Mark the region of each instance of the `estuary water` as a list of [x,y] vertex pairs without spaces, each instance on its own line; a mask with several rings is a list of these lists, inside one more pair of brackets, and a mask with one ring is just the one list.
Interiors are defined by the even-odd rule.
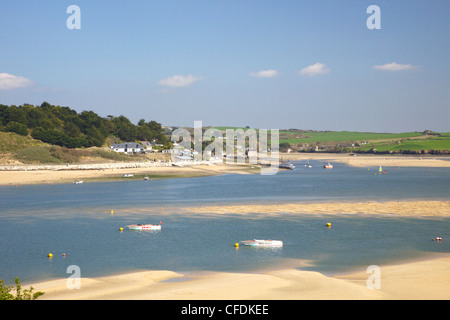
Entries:
[[[80,267],[82,277],[95,277],[146,269],[186,272],[209,271],[246,272],[282,266],[298,259],[309,262],[302,269],[313,270],[329,274],[346,271],[362,266],[379,265],[419,258],[434,252],[449,252],[450,218],[418,218],[360,215],[307,215],[282,213],[275,215],[250,214],[242,215],[208,215],[189,213],[189,207],[208,205],[255,204],[270,204],[298,202],[378,201],[395,200],[449,200],[450,168],[411,168],[387,167],[388,174],[379,175],[376,168],[358,168],[336,163],[331,170],[324,170],[320,161],[311,161],[312,168],[305,167],[303,162],[293,162],[296,167],[294,171],[282,171],[272,176],[227,174],[213,177],[119,181],[94,183],[17,186],[0,187],[0,278],[11,284],[17,275],[23,283],[68,277],[67,267],[74,264]],[[255,238],[281,239],[285,242],[283,248],[267,248],[233,247],[236,242]],[[125,225],[139,223],[158,223],[162,221],[162,231],[128,231]],[[431,241],[437,236],[443,237],[443,242]],[[332,228],[324,227],[327,222],[332,222]],[[54,254],[52,260],[47,257],[48,253]]]

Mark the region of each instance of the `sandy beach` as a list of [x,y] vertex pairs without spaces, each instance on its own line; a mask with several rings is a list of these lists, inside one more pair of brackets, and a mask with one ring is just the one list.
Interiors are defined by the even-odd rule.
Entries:
[[[90,181],[101,181],[121,179],[124,174],[132,174],[140,178],[147,176],[155,178],[160,178],[206,176],[228,173],[243,174],[259,173],[260,169],[258,166],[246,164],[224,164],[187,166],[183,167],[167,166],[104,169],[78,170],[0,170],[0,185],[17,185],[50,183],[48,184],[61,183],[72,183],[77,180]],[[362,155],[352,156],[345,154],[303,153],[284,153],[279,156],[284,161],[296,161],[319,160],[344,163],[349,165],[361,167],[387,166],[396,167],[450,167],[450,161],[441,158],[429,156],[424,157],[416,156],[380,155]],[[106,167],[110,164],[104,164]]]
[[[85,170],[81,169],[77,170],[53,170],[49,169],[39,170],[22,170],[27,167],[23,165],[21,170],[12,169],[6,166],[0,171],[0,185],[9,185],[69,183],[80,180],[87,181],[101,181],[121,179],[124,174],[132,174],[140,178],[147,176],[151,178],[167,178],[204,176],[217,175],[227,173],[243,174],[260,173],[260,166],[249,164],[226,164],[200,165],[180,167],[170,166],[158,166],[138,167],[142,163],[137,163],[135,168],[118,168],[108,169],[108,164],[97,164],[107,168]],[[385,166],[400,167],[414,166],[421,167],[450,167],[450,161],[435,157],[404,156],[392,155],[362,155],[352,156],[345,154],[303,153],[284,153],[279,156],[284,161],[321,160],[325,161],[345,163],[349,165],[363,167]]]
[[160,166],[141,168],[94,169],[88,170],[33,170],[27,171],[23,170],[7,171],[0,171],[0,185],[15,185],[38,184],[71,183],[81,180],[85,182],[99,181],[118,180],[123,179],[124,174],[134,174],[133,179],[142,179],[147,175],[150,179],[188,177],[196,177],[217,175],[226,173],[245,174],[256,173],[258,169],[247,165],[219,165],[203,165],[179,167],[171,166]]
[[319,300],[369,300],[450,299],[450,257],[444,254],[435,258],[395,265],[380,266],[380,288],[367,287],[367,281],[372,274],[367,272],[367,268],[352,273],[335,276],[326,276],[317,272],[299,270],[294,267],[257,273],[240,273],[208,272],[186,275],[170,271],[143,271],[98,278],[81,278],[80,289],[68,290],[67,279],[62,279],[32,284],[33,288],[46,293],[40,300],[93,300],[97,299],[112,300],[298,300],[302,299]]
[[283,153],[279,155],[285,161],[296,161],[319,160],[344,163],[349,165],[361,167],[387,166],[396,167],[450,167],[450,156],[441,156],[439,157],[431,155],[391,155],[359,154],[353,155],[337,153]]

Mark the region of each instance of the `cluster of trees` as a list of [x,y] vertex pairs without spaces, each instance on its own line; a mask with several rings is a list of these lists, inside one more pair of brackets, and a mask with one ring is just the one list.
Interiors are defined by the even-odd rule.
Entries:
[[102,146],[108,136],[115,136],[124,141],[130,141],[145,140],[150,141],[154,140],[160,144],[168,145],[170,142],[169,138],[165,135],[160,123],[153,121],[147,122],[143,119],[139,121],[137,125],[133,124],[129,119],[122,115],[118,117],[110,115],[106,117],[102,117],[92,111],[83,111],[80,113],[68,107],[56,106],[45,102],[38,106],[26,104],[19,106],[14,105],[10,106],[0,104],[0,131],[14,132],[25,136],[29,134],[34,138],[52,144],[70,148],[74,148],[98,146]]

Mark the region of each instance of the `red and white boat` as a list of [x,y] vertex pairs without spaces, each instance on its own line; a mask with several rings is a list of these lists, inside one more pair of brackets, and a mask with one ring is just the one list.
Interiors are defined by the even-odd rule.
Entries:
[[254,240],[249,240],[241,241],[240,243],[245,246],[249,246],[268,247],[282,247],[283,245],[283,241],[281,240],[262,240],[252,239]]
[[324,166],[322,166],[326,169],[332,169],[333,167],[333,165],[328,162],[329,163],[324,164]]
[[150,224],[142,224],[128,225],[127,228],[131,230],[161,230],[162,221],[161,223],[156,225]]

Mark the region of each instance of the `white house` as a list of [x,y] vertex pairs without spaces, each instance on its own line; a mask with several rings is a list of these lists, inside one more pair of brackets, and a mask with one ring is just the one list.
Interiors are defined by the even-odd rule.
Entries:
[[145,147],[142,145],[138,143],[134,142],[124,142],[126,143],[117,144],[113,144],[111,147],[112,150],[116,152],[129,153],[138,153],[145,152]]
[[143,145],[146,149],[148,151],[152,151],[153,146],[150,142],[146,141],[140,141],[141,145]]

